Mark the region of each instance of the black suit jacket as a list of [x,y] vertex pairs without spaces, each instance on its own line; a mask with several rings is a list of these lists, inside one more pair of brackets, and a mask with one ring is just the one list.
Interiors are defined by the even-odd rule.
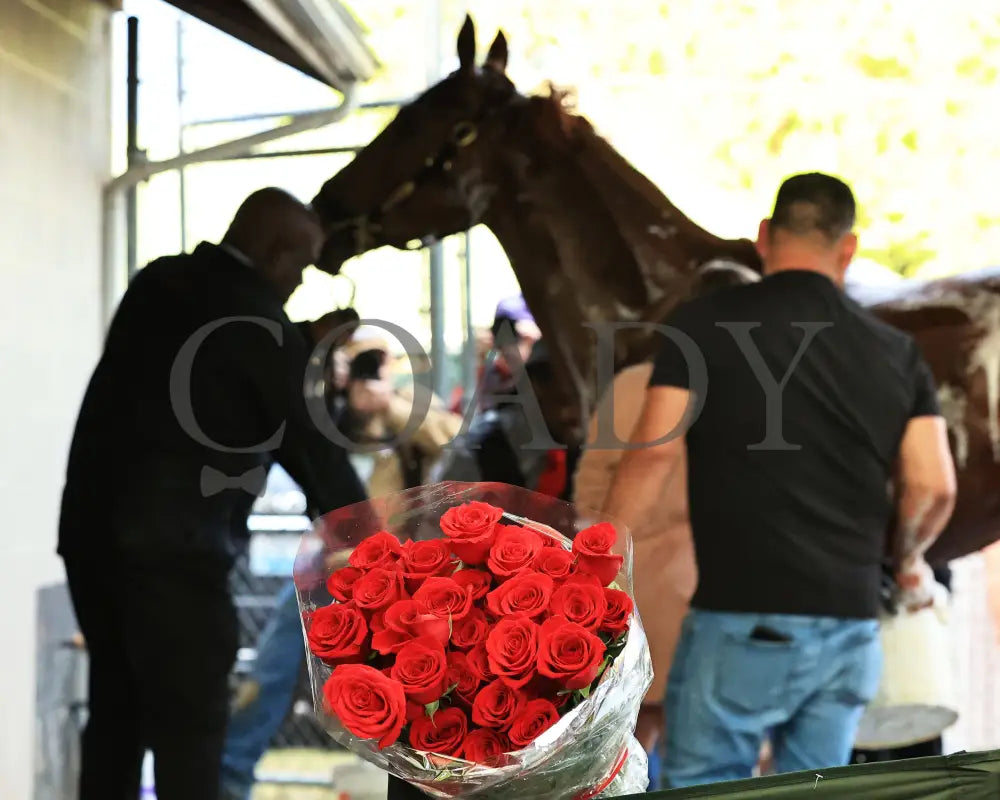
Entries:
[[[68,462],[59,533],[59,553],[64,554],[112,546],[139,555],[200,555],[230,563],[247,535],[246,520],[256,495],[242,488],[218,489],[218,472],[231,477],[262,471],[276,459],[303,489],[315,514],[365,499],[365,492],[343,449],[322,436],[307,411],[303,380],[312,344],[286,316],[279,297],[258,273],[215,245],[202,243],[190,254],[161,258],[149,264],[134,277],[117,311],[81,407]],[[207,492],[202,480],[205,470],[217,478]]]

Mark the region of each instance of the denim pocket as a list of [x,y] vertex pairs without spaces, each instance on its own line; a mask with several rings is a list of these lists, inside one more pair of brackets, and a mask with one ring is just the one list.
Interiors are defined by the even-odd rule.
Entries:
[[853,642],[841,652],[840,657],[844,662],[835,684],[835,692],[839,701],[849,705],[867,705],[876,695],[880,685],[882,669],[882,654],[880,638],[877,629],[870,634]]
[[797,648],[795,642],[768,642],[727,634],[722,639],[715,669],[715,695],[720,703],[733,710],[749,713],[761,712],[775,708],[786,691],[789,677],[793,667]]

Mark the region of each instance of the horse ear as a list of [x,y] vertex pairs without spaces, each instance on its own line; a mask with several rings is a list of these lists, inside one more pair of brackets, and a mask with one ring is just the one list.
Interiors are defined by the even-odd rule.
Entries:
[[470,15],[467,14],[463,25],[459,33],[457,41],[457,48],[460,64],[460,69],[464,71],[470,71],[474,69],[475,63],[476,40],[474,23]]
[[505,73],[508,59],[508,47],[506,38],[501,30],[498,32],[490,48],[485,62],[485,66],[491,68],[500,73]]

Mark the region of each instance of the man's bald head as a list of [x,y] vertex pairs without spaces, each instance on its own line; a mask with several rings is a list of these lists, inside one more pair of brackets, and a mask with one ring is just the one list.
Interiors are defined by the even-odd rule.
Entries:
[[278,188],[270,187],[256,191],[247,197],[237,211],[222,241],[245,254],[264,277],[273,284],[284,300],[288,299],[301,282],[303,269],[317,260],[323,240],[323,232],[318,218],[313,211],[290,194]]

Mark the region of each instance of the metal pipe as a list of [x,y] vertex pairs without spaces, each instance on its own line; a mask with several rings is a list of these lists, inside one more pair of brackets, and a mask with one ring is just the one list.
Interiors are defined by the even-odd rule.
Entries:
[[[138,111],[138,17],[130,16],[127,20],[127,135],[126,147],[127,167],[130,172],[138,163],[137,131]],[[131,278],[137,270],[137,190],[134,183],[126,191],[126,256],[127,274]]]
[[[184,64],[183,45],[183,17],[179,15],[176,26],[176,67],[178,118],[178,154],[184,154],[184,120],[183,109],[185,93],[183,79]],[[179,177],[179,206],[180,240],[181,252],[186,252],[187,248],[186,225],[186,195],[185,174],[184,167],[178,169]]]
[[464,235],[463,294],[464,327],[463,366],[462,374],[463,384],[463,414],[467,409],[474,395],[477,382],[477,345],[473,323],[472,310],[472,269],[471,246],[471,231],[467,230]]
[[248,153],[237,155],[227,156],[214,160],[223,161],[291,157],[306,155],[353,154],[362,150],[365,145],[339,147],[319,148],[297,150],[275,151]]
[[[184,128],[221,124],[245,122],[300,116],[310,113],[316,113],[327,109],[302,109],[282,111],[263,112],[241,115],[193,120],[184,124]],[[360,103],[356,106],[356,110],[367,110],[385,108],[395,108],[411,103],[411,99],[373,101]]]
[[294,119],[287,124],[251,135],[198,150],[185,153],[176,157],[155,162],[145,161],[109,182],[106,187],[107,191],[115,192],[145,180],[154,175],[193,164],[219,160],[235,155],[247,153],[254,147],[295,134],[323,127],[337,122],[355,109],[357,88],[353,83],[345,92],[342,104],[335,108],[310,113]]
[[[442,245],[436,241],[429,247],[429,268],[432,379],[434,391],[442,398],[446,397],[448,388],[447,351],[445,339],[445,318],[444,263]],[[427,55],[426,72],[428,86],[435,84],[440,79],[440,52],[441,0],[427,0],[427,35],[425,46]]]
[[445,340],[445,322],[444,261],[441,243],[435,243],[429,249],[430,303],[432,377],[434,391],[441,398],[446,397],[448,389],[447,350]]
[[128,273],[119,269],[120,259],[118,229],[120,217],[119,203],[124,191],[155,174],[191,164],[219,160],[249,151],[252,147],[303,131],[321,127],[334,123],[348,114],[356,107],[356,85],[352,84],[345,93],[341,106],[301,117],[286,125],[264,132],[159,162],[145,161],[105,184],[103,195],[102,278],[103,304],[103,326],[109,322],[126,283],[124,279]]

